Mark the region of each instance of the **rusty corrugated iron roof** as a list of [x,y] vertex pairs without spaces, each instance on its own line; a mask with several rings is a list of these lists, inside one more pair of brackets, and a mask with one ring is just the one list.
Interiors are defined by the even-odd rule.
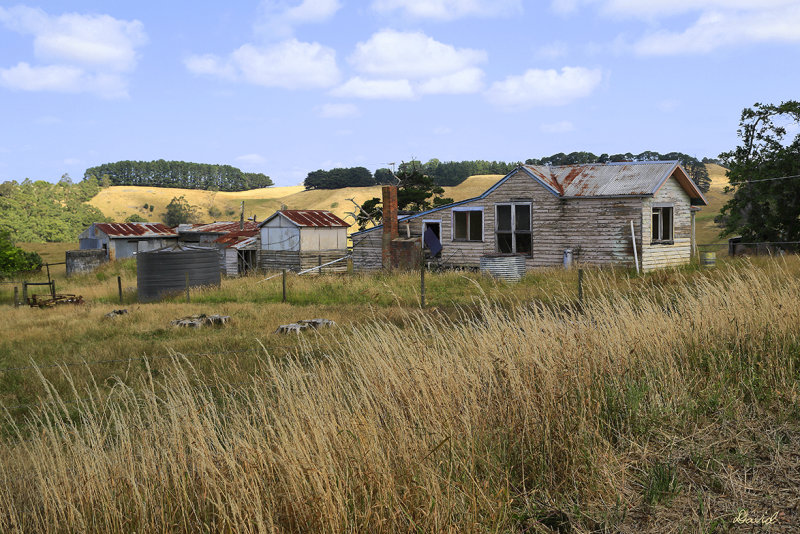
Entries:
[[348,223],[329,211],[325,210],[280,210],[265,220],[262,225],[279,215],[282,215],[298,226],[315,227],[350,227]]
[[132,236],[144,238],[171,237],[177,237],[178,234],[171,228],[161,223],[149,223],[134,222],[130,223],[95,223],[95,228],[112,238],[125,237],[130,237]]
[[557,166],[525,165],[524,169],[532,174],[561,197],[639,196],[653,194],[676,167],[676,161],[663,162],[596,164]]
[[[179,227],[178,230],[181,233],[190,233],[194,234],[201,233],[227,234],[233,232],[239,232],[240,221],[220,221],[211,223],[194,224],[190,227]],[[259,227],[259,223],[251,220],[245,220],[243,226],[244,230],[249,231],[257,231]]]
[[251,238],[259,233],[258,227],[239,231],[238,226],[236,231],[225,234],[217,238],[214,242],[224,244],[227,246],[234,244],[242,240]]

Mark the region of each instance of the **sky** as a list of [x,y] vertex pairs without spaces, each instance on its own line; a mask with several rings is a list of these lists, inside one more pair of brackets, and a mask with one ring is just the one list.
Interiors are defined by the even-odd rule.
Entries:
[[637,153],[648,150],[713,157],[738,145],[736,132],[742,108],[800,98],[800,0],[343,0],[256,0],[231,2],[161,1],[112,2],[96,0],[0,2],[0,180],[58,180],[65,172],[78,181],[88,167],[120,160],[176,160],[233,165],[246,171],[266,173],[278,185],[299,185],[310,170],[363,166],[371,170],[412,159],[521,161],[560,152]]

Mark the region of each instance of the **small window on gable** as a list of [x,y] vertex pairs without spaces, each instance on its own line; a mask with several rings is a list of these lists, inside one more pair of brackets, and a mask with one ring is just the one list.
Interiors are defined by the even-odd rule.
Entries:
[[476,241],[483,241],[483,214],[482,210],[461,210],[453,209],[453,240]]
[[673,206],[652,207],[652,243],[665,244],[673,244]]
[[515,253],[532,256],[531,203],[496,204],[496,235],[497,251],[501,253]]

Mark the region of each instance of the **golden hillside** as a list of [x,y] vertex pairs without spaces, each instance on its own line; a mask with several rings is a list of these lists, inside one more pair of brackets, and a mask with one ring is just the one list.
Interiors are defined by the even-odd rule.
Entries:
[[[285,205],[290,209],[327,209],[351,223],[354,219],[346,215],[356,207],[347,199],[353,199],[360,204],[367,200],[381,195],[381,186],[347,188],[332,190],[304,190],[303,186],[274,187],[238,192],[215,192],[198,190],[133,186],[115,186],[104,189],[88,202],[114,221],[120,222],[135,214],[149,221],[160,221],[171,198],[183,195],[190,204],[198,208],[198,219],[205,221],[238,219],[241,201],[245,202],[245,217],[255,216],[259,221],[264,219]],[[445,188],[445,195],[459,201],[479,195],[500,179],[503,175],[483,175],[470,177],[458,186]],[[212,216],[209,212],[214,207],[220,215]],[[152,213],[148,206],[154,206]],[[143,208],[146,203],[149,209]]]
[[[349,198],[360,204],[367,200],[381,195],[381,186],[347,188],[332,190],[304,190],[303,186],[274,187],[238,192],[215,192],[198,190],[128,186],[115,186],[104,189],[89,202],[112,220],[120,222],[135,214],[149,221],[160,221],[168,203],[174,197],[183,195],[190,204],[197,207],[199,220],[205,221],[238,219],[241,201],[245,202],[246,218],[255,215],[258,220],[263,220],[284,205],[291,209],[327,209],[349,222],[353,222],[352,216],[348,216],[348,212],[353,212],[355,207]],[[712,184],[706,195],[710,205],[703,208],[697,218],[697,238],[699,243],[709,243],[724,242],[718,236],[720,230],[712,221],[730,196],[722,191],[727,184],[724,168],[710,163],[708,169]],[[485,191],[500,179],[503,175],[480,175],[470,177],[458,186],[445,188],[445,195],[457,201],[475,197]],[[212,207],[219,211],[215,217],[208,212]],[[154,206],[153,211],[143,208],[145,204]]]
[[714,219],[721,209],[732,195],[724,193],[724,188],[729,184],[726,175],[726,169],[716,164],[706,164],[711,180],[711,185],[709,191],[704,194],[710,205],[704,207],[697,215],[696,222],[696,233],[697,243],[702,244],[719,243],[726,242],[726,238],[720,238],[719,235],[721,228],[714,224]]

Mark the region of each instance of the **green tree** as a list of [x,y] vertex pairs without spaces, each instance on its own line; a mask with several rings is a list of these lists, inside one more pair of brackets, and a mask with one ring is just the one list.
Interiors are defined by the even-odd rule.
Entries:
[[[434,179],[422,172],[422,168],[417,161],[408,163],[402,163],[397,174],[399,180],[398,191],[398,210],[421,211],[452,203],[453,198],[443,198],[444,189],[434,183]],[[373,198],[366,201],[361,207],[361,212],[357,218],[360,229],[365,229],[370,220],[363,212],[372,214],[374,220],[380,220],[382,216],[381,199]]]
[[37,252],[28,252],[16,247],[11,239],[10,231],[4,230],[0,230],[0,276],[8,276],[20,272],[38,270],[42,267],[43,263],[42,259]]
[[147,222],[147,219],[138,214],[134,213],[126,218],[125,222],[129,223],[134,222]]
[[726,189],[733,192],[733,196],[722,209],[716,221],[724,226],[723,234],[740,233],[746,241],[800,241],[800,178],[774,179],[800,175],[800,133],[792,139],[787,139],[787,123],[800,124],[800,101],[787,101],[777,105],[756,103],[752,108],[745,108],[742,112],[737,133],[742,142],[738,147],[719,156],[728,170],[726,174],[731,185]]
[[173,227],[182,224],[193,222],[196,214],[196,208],[188,203],[188,202],[182,194],[180,197],[173,197],[170,202],[166,207],[166,211],[164,215],[164,221],[167,226],[171,226]]

